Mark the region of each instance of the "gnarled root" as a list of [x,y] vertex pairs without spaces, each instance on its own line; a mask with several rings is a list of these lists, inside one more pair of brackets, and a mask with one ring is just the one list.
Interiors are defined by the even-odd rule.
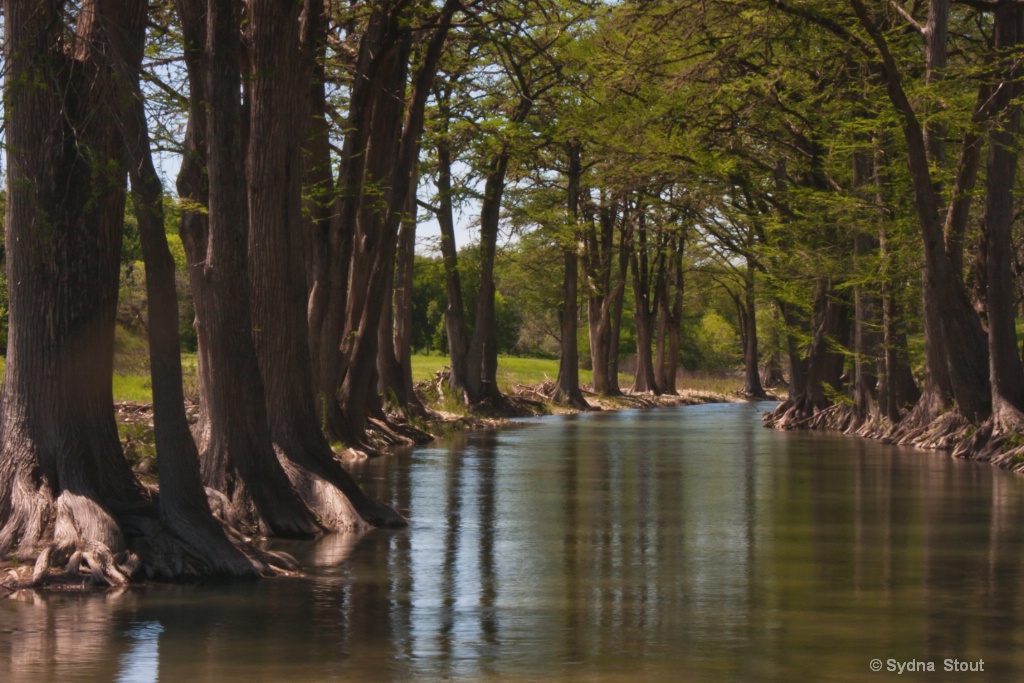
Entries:
[[[157,504],[147,501],[136,501],[123,510],[111,511],[90,497],[64,490],[54,501],[43,487],[33,493],[30,505],[23,499],[3,530],[9,539],[15,533],[19,541],[12,565],[0,578],[0,596],[21,590],[51,587],[82,589],[94,587],[119,587],[140,579],[184,580],[215,576],[241,578],[293,573],[298,571],[297,563],[287,555],[260,550],[240,533],[211,518],[197,524],[196,515],[187,512],[176,519],[162,519]],[[34,524],[32,520],[46,520],[44,525]]]
[[966,439],[973,433],[974,427],[959,411],[954,409],[937,416],[929,422],[922,424],[911,420],[910,416],[895,426],[890,434],[885,435],[884,440],[890,443],[913,446],[918,448],[938,450],[947,450],[953,448]]
[[44,486],[26,495],[24,490],[1,536],[8,540],[18,536],[18,546],[14,556],[18,563],[9,573],[5,583],[10,590],[58,584],[72,585],[123,586],[136,574],[140,565],[138,556],[129,550],[119,527],[110,512],[89,497],[65,491],[54,501]]
[[818,405],[807,393],[803,393],[798,396],[787,400],[779,405],[773,413],[766,413],[763,419],[766,425],[778,430],[807,429],[816,429],[825,428],[830,415],[820,415],[824,412],[833,410],[836,406],[826,406]]
[[968,438],[963,438],[953,451],[953,456],[989,462],[1002,468],[1017,472],[1024,471],[1024,414],[1012,406],[1000,401],[989,420],[984,421]]

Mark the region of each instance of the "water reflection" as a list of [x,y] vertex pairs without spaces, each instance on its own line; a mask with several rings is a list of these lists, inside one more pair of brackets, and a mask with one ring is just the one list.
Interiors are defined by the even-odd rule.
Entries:
[[1021,674],[1021,550],[1024,543],[1024,491],[1021,480],[992,468],[841,437],[810,434],[779,434],[760,427],[757,406],[735,405],[552,418],[498,432],[473,433],[357,468],[363,487],[411,516],[412,528],[281,545],[311,569],[307,578],[196,587],[154,587],[103,598],[44,596],[0,604],[0,680],[480,680],[495,679],[660,680],[862,680],[872,658],[905,660],[984,659],[989,674],[1008,681]]

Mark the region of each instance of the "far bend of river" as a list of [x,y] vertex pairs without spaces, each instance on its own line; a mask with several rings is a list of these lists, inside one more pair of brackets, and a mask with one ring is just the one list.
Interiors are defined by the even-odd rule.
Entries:
[[[309,568],[307,577],[204,586],[151,586],[103,596],[47,595],[0,602],[0,681],[490,681],[772,681],[892,679],[896,672],[871,673],[870,660],[932,662],[937,674],[904,673],[906,679],[1024,681],[1024,479],[988,466],[836,435],[775,432],[761,427],[760,414],[771,405],[730,404],[546,418],[518,423],[500,431],[471,433],[357,468],[363,486],[396,505],[412,520],[408,530],[330,537],[314,543],[277,543]],[[945,659],[984,663],[984,673],[944,673]]]

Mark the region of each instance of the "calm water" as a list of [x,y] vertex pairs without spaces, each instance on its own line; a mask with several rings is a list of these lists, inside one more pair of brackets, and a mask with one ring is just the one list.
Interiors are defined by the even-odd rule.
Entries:
[[[196,587],[152,587],[99,597],[50,595],[0,603],[0,681],[500,680],[880,680],[897,674],[870,672],[870,659],[932,662],[939,672],[903,676],[933,680],[1020,680],[1024,672],[1024,480],[994,468],[843,437],[772,432],[758,421],[765,406],[733,404],[549,418],[527,422],[496,433],[477,433],[363,466],[358,474],[366,487],[410,515],[409,530],[334,537],[312,544],[279,544],[309,567],[308,578]],[[946,658],[984,662],[985,674],[943,674]]]

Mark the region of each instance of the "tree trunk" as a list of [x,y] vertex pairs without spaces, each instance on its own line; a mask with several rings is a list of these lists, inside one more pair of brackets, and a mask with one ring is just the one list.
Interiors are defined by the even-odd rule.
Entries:
[[399,235],[399,248],[397,260],[396,283],[398,288],[394,295],[393,350],[399,373],[396,391],[404,410],[419,416],[426,416],[427,412],[415,392],[411,366],[412,318],[416,233],[416,198],[415,191],[410,191],[407,217],[403,222]]
[[683,279],[682,258],[686,240],[685,232],[681,230],[679,234],[670,235],[666,241],[662,273],[659,274],[659,292],[657,296],[657,333],[655,367],[655,377],[657,385],[664,394],[678,394],[676,378],[678,371],[680,344],[680,326],[682,318],[683,294]]
[[[791,396],[775,410],[770,421],[773,426],[784,429],[823,426],[835,426],[830,423],[821,424],[822,416],[828,416],[823,411],[832,404],[829,394],[836,394],[842,392],[842,380],[844,355],[832,349],[832,345],[838,340],[847,338],[849,334],[848,305],[834,297],[834,284],[826,278],[821,278],[815,296],[813,338],[806,361],[800,361],[794,352],[795,344],[791,336],[791,360],[792,364]],[[787,321],[799,322],[788,315],[788,307],[783,307],[783,314]]]
[[617,348],[612,346],[612,319],[615,302],[625,283],[621,278],[612,289],[611,278],[614,250],[615,214],[613,205],[599,207],[598,222],[601,231],[598,235],[594,222],[590,222],[586,230],[586,250],[583,256],[588,292],[588,315],[591,362],[595,392],[604,395],[615,395],[619,394],[617,376],[611,372],[613,364],[617,358]]
[[[272,534],[307,538],[320,532],[320,526],[291,485],[272,447],[263,385],[252,335],[253,319],[250,304],[247,238],[248,226],[240,97],[240,18],[233,0],[211,0],[204,11],[202,0],[178,0],[186,45],[205,46],[202,52],[186,50],[191,92],[189,127],[186,138],[187,150],[178,181],[179,196],[208,206],[207,214],[186,211],[182,219],[182,237],[191,266],[190,278],[195,299],[201,393],[205,416],[202,469],[206,485],[227,495],[233,514],[251,524],[261,520]],[[205,157],[208,191],[204,191],[202,161]]]
[[497,408],[504,404],[504,399],[497,385],[497,328],[495,308],[495,288],[494,271],[501,204],[510,152],[507,147],[491,160],[486,178],[480,220],[480,242],[481,264],[480,281],[477,296],[475,322],[467,353],[466,393],[471,405],[480,407]]
[[[1021,69],[1015,62],[999,65],[1003,80],[995,92],[993,106],[996,116],[990,126],[985,219],[987,238],[987,302],[988,308],[990,377],[994,412],[998,413],[1011,408],[1018,413],[1024,409],[1024,371],[1018,351],[1015,326],[1015,308],[1012,266],[1013,262],[1012,230],[1014,219],[1014,190],[1018,159],[1017,140],[1020,123],[1020,105],[1015,101],[1021,89],[1017,81]],[[1004,53],[1011,53],[1021,41],[1022,19],[1024,13],[1019,8],[1006,6],[995,9],[995,48]],[[1010,57],[1000,53],[1000,59],[1009,62]]]
[[758,356],[758,346],[755,293],[755,271],[753,262],[748,257],[744,279],[744,304],[743,308],[744,324],[744,387],[743,392],[747,397],[763,399],[768,397],[761,384],[760,379]]
[[[139,2],[131,29],[126,26],[123,36],[129,37],[121,54],[124,67],[118,75],[127,83],[132,83],[131,110],[125,120],[126,151],[134,206],[144,260],[149,318],[147,326],[152,384],[155,441],[160,479],[159,499],[160,519],[193,559],[193,572],[204,574],[253,575],[259,567],[230,542],[219,521],[213,517],[201,478],[198,451],[185,415],[180,350],[179,323],[174,261],[167,243],[164,226],[163,190],[152,159],[143,98],[137,76],[142,63],[145,25],[145,5]],[[150,539],[153,546],[159,546],[158,539]]]
[[[90,574],[92,583],[124,584],[141,566],[148,575],[169,578],[197,573],[251,575],[260,569],[224,541],[213,550],[203,535],[220,531],[205,505],[202,488],[194,499],[197,462],[186,453],[163,453],[170,481],[160,511],[144,496],[121,449],[114,417],[111,381],[128,150],[139,153],[140,133],[134,126],[138,111],[132,98],[142,46],[145,3],[87,0],[81,4],[72,45],[66,50],[60,2],[5,1],[3,6],[6,48],[5,118],[8,153],[6,229],[9,294],[9,332],[0,426],[0,553],[23,562],[17,582],[29,585],[68,577],[77,582]],[[167,372],[158,372],[162,418],[167,418]],[[168,307],[158,302],[157,324],[166,332]],[[159,445],[167,447],[168,423],[162,419]],[[175,565],[167,561],[170,552],[178,556]],[[167,361],[164,346],[155,356]]]
[[341,466],[320,429],[315,408],[311,365],[306,327],[306,282],[302,259],[306,251],[302,239],[301,196],[301,135],[305,112],[294,103],[302,97],[297,88],[309,75],[301,66],[298,39],[299,6],[270,0],[253,0],[250,17],[251,109],[248,164],[250,230],[248,244],[251,266],[251,291],[256,351],[265,388],[270,437],[279,453],[286,459],[285,469],[304,502],[328,528],[352,530],[371,524],[401,525],[403,521],[394,511],[369,499]]
[[617,284],[612,296],[610,322],[611,326],[608,361],[607,365],[609,379],[612,383],[609,388],[609,395],[621,395],[618,383],[619,353],[621,338],[621,327],[626,285],[629,275],[629,259],[631,251],[631,239],[629,225],[624,206],[624,215],[620,226],[618,276]]
[[633,248],[630,257],[635,304],[634,315],[636,330],[636,373],[632,390],[639,393],[648,392],[655,394],[660,393],[656,380],[652,356],[653,328],[654,313],[650,301],[652,293],[650,283],[651,276],[647,240],[646,218],[644,212],[640,210],[637,217],[636,232],[637,237],[633,244]]
[[[867,290],[863,278],[859,277],[854,289],[854,320],[853,343],[854,376],[853,388],[854,408],[853,413],[854,425],[858,426],[865,422],[875,411],[874,393],[878,384],[874,369],[878,358],[877,334],[873,331],[876,327],[874,298]],[[874,156],[866,150],[858,150],[854,153],[853,166],[853,184],[858,194],[868,203],[873,199],[871,189],[874,177]],[[874,250],[874,241],[871,235],[858,230],[853,237],[855,270],[862,270],[864,261]],[[868,215],[865,219],[870,220],[872,216]]]
[[[381,402],[375,393],[377,345],[383,302],[380,297],[387,289],[387,281],[393,279],[398,230],[407,208],[417,161],[427,99],[458,2],[447,0],[437,17],[414,81],[407,107],[405,95],[409,56],[413,37],[407,9],[403,3],[376,5],[370,22],[378,20],[384,24],[382,35],[387,48],[373,58],[378,62],[370,96],[369,133],[361,153],[368,158],[358,179],[358,192],[350,199],[359,205],[345,213],[355,221],[355,237],[346,306],[344,334],[341,339],[342,370],[338,399],[345,417],[345,434],[352,443],[363,443],[369,408],[376,412]],[[383,203],[375,194],[381,187],[384,195]]]
[[581,153],[579,143],[571,143],[568,147],[569,167],[567,176],[568,184],[567,199],[571,233],[569,244],[563,247],[563,259],[564,265],[562,295],[560,354],[559,370],[552,399],[582,410],[591,408],[583,396],[579,386],[579,365],[577,331],[578,327],[578,309],[579,211],[581,167]]
[[[5,107],[7,154],[6,259],[9,294],[9,332],[0,426],[0,553],[25,561],[41,559],[40,579],[51,564],[63,566],[73,554],[94,548],[105,555],[96,565],[109,564],[108,583],[125,583],[125,556],[116,568],[111,554],[126,551],[126,539],[116,520],[116,507],[142,501],[121,448],[114,419],[111,383],[122,220],[125,201],[123,150],[116,123],[119,115],[116,85],[107,75],[101,46],[88,44],[109,17],[96,15],[90,27],[79,26],[80,47],[73,56],[60,49],[63,27],[58,18],[61,3],[6,0],[3,6],[5,29]],[[107,7],[101,3],[86,2],[80,18]],[[94,118],[93,126],[79,125]]]
[[451,368],[449,382],[452,389],[457,392],[464,393],[467,385],[467,357],[469,344],[466,331],[465,312],[455,239],[454,217],[452,205],[451,168],[451,158],[447,140],[442,137],[437,144],[438,168],[438,192],[439,210],[437,215],[441,236],[440,243],[444,267],[447,302],[445,313],[445,322]]
[[[885,182],[883,175],[883,149],[876,139],[874,143],[873,166],[873,178],[875,189],[875,206],[879,221],[878,244],[880,263],[882,334],[883,353],[879,363],[877,393],[880,413],[894,425],[904,417],[905,413],[917,404],[921,395],[908,363],[907,335],[903,323],[902,308],[898,303],[895,287],[891,253],[886,226],[889,216],[883,193]],[[937,371],[944,370],[945,364],[938,362],[933,365]],[[947,378],[945,386],[949,387]]]
[[782,364],[781,341],[779,331],[780,310],[778,305],[774,305],[772,311],[773,323],[770,329],[770,346],[772,350],[763,364],[761,379],[762,387],[776,388],[785,385],[786,381],[783,371]]
[[792,331],[798,329],[805,333],[809,331],[809,324],[794,311],[793,307],[779,300],[778,305],[787,328],[787,353],[790,370],[790,376],[788,388],[788,399],[792,400],[804,392],[807,382],[807,359],[802,352],[796,336]]

